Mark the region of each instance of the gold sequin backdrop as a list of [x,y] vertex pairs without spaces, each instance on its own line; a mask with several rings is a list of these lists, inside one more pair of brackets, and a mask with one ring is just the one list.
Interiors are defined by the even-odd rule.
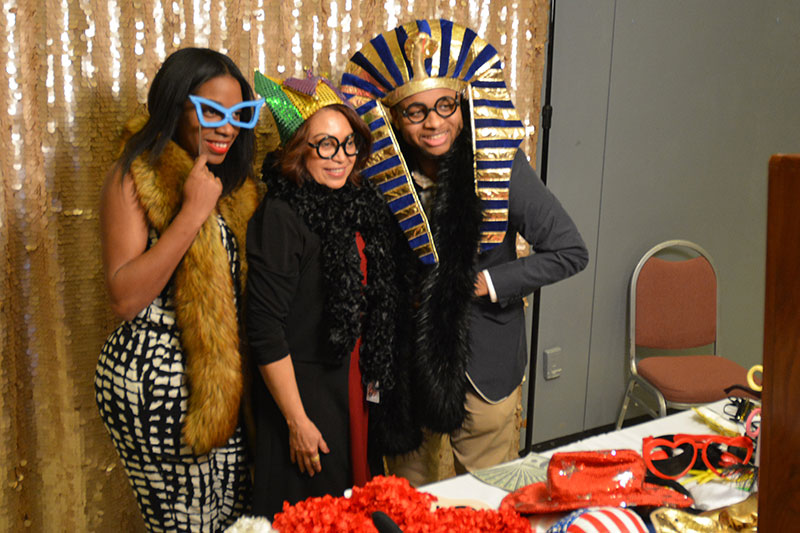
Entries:
[[100,184],[114,157],[119,130],[126,118],[143,106],[150,81],[166,55],[181,46],[207,46],[228,53],[246,73],[256,68],[275,76],[301,75],[309,66],[338,80],[347,58],[358,49],[360,40],[415,18],[449,18],[473,29],[498,48],[506,63],[506,78],[529,134],[524,147],[534,156],[547,22],[547,0],[383,0],[379,1],[337,0],[2,0],[5,35],[0,44],[0,67],[5,73],[0,88],[0,171],[3,179],[0,200],[0,260],[4,263],[0,289],[0,529],[11,531],[135,531],[143,529],[128,482],[96,411],[93,387],[94,366],[101,343],[118,322],[108,311],[103,283],[97,213]]

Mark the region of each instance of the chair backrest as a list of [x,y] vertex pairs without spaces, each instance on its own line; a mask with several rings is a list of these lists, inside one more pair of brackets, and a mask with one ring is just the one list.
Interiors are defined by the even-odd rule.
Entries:
[[[682,240],[671,240],[656,245],[642,257],[632,275],[629,294],[630,346],[631,357],[635,357],[636,346],[663,349],[686,349],[713,344],[716,352],[718,323],[717,309],[718,295],[716,272],[711,259],[706,251],[694,243]],[[692,250],[697,256],[685,260],[669,261],[653,256],[668,249]]]

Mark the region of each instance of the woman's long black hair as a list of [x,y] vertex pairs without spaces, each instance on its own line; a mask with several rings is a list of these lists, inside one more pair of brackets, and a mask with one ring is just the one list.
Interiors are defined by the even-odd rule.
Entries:
[[[119,161],[123,176],[128,172],[133,161],[145,152],[149,153],[148,157],[151,164],[155,163],[169,141],[173,140],[189,95],[202,84],[216,77],[230,75],[238,81],[244,101],[255,99],[250,85],[234,62],[224,54],[205,48],[185,48],[172,53],[164,62],[154,78],[149,90],[147,104],[149,118],[145,126],[128,140]],[[254,130],[241,128],[227,156],[220,165],[208,165],[210,170],[223,181],[223,195],[231,192],[253,173],[252,162],[254,155]],[[244,108],[242,113],[241,121],[249,120],[252,108]]]

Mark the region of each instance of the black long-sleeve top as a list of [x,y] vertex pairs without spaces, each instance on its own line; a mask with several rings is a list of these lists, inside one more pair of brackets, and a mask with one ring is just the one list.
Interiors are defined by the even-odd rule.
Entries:
[[323,314],[324,295],[320,266],[320,239],[305,224],[287,203],[279,199],[266,197],[250,221],[247,234],[248,278],[244,312],[247,336],[253,360],[257,365],[265,365],[291,354],[293,360],[307,362],[331,362],[324,359],[321,321]]

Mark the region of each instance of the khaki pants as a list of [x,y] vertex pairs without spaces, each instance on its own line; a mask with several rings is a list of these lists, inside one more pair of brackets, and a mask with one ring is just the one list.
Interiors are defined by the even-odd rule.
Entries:
[[521,385],[507,398],[496,404],[489,404],[472,390],[468,391],[465,404],[467,417],[462,427],[449,435],[426,432],[420,448],[403,456],[387,457],[388,473],[407,478],[416,487],[444,479],[451,476],[490,467],[517,458],[519,446],[519,433],[521,421]]

